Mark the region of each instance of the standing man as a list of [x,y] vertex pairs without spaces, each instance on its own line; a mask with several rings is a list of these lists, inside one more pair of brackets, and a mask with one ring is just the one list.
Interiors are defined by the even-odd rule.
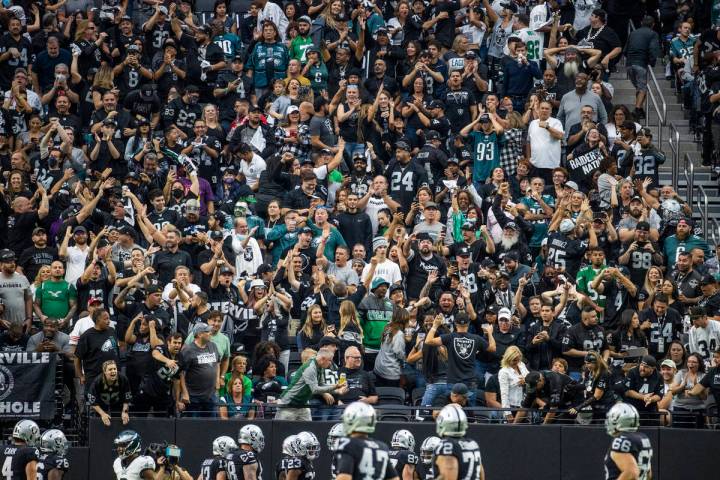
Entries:
[[487,354],[496,352],[496,344],[492,334],[493,326],[488,324],[482,326],[483,331],[487,337],[487,340],[479,335],[468,333],[470,319],[466,313],[459,313],[454,316],[454,324],[455,332],[437,336],[437,329],[443,324],[444,318],[442,314],[438,314],[433,321],[433,326],[428,332],[425,341],[425,345],[438,347],[442,345],[447,349],[448,358],[447,391],[456,383],[464,383],[470,391],[469,403],[471,407],[475,405],[476,388],[478,387],[478,379],[475,373],[475,359],[479,353]]
[[535,169],[535,174],[543,179],[547,185],[552,183],[552,170],[560,166],[561,150],[561,142],[565,134],[563,124],[557,119],[551,117],[552,109],[552,104],[547,101],[542,101],[539,106],[539,118],[532,121],[529,126],[528,135],[530,142],[530,161]]
[[1,322],[5,328],[9,328],[13,324],[23,324],[26,332],[29,332],[32,324],[33,301],[29,283],[26,277],[22,274],[16,272],[16,257],[14,252],[8,249],[4,249],[0,251],[0,299],[4,307]]
[[69,326],[70,321],[75,315],[77,307],[77,292],[75,287],[67,282],[64,278],[65,274],[65,270],[62,262],[58,260],[51,263],[50,278],[42,283],[36,290],[34,309],[37,316],[43,321],[49,317],[58,319],[61,321],[59,328],[63,329]]
[[181,399],[182,404],[178,404],[179,410],[187,410],[192,416],[207,417],[213,417],[216,405],[216,390],[221,384],[219,369],[220,361],[220,355],[216,346],[211,340],[212,328],[207,324],[202,322],[195,325],[193,332],[195,337],[192,343],[185,346],[180,353],[180,362],[182,366],[182,372],[180,377]]
[[98,307],[92,314],[92,318],[94,325],[80,336],[75,352],[74,364],[75,368],[75,376],[79,379],[80,385],[92,385],[96,377],[102,374],[102,366],[105,361],[112,360],[119,364],[119,347],[117,342],[115,330],[110,327],[110,316],[107,310]]
[[642,20],[641,27],[631,32],[627,39],[626,50],[626,60],[628,75],[636,90],[634,115],[637,121],[646,118],[646,113],[643,108],[647,91],[647,65],[654,67],[661,54],[658,35],[653,29],[655,22],[652,16],[647,15]]
[[558,112],[557,117],[563,124],[566,131],[575,124],[581,123],[581,107],[585,105],[590,105],[597,114],[596,121],[603,124],[607,123],[607,112],[601,98],[596,94],[587,88],[589,77],[586,73],[582,72],[576,75],[575,80],[575,90],[569,92],[562,96]]
[[[494,169],[500,165],[500,144],[505,142],[503,135],[504,130],[497,119],[497,113],[482,113],[472,122],[463,128],[460,132],[460,136],[465,137],[470,137],[472,141],[473,163],[472,181],[478,191]],[[480,130],[475,130],[475,125],[480,123]]]
[[682,319],[677,310],[668,308],[668,297],[664,294],[660,293],[655,295],[651,307],[640,312],[640,328],[648,338],[649,352],[657,359],[663,359],[669,351],[670,344],[675,340],[679,340],[683,325]]

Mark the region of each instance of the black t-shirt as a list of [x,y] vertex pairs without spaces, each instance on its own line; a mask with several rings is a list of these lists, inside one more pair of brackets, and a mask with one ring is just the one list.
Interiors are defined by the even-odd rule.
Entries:
[[387,480],[398,476],[390,460],[387,446],[383,442],[367,438],[341,438],[335,456],[336,474],[349,474],[354,478],[370,480]]
[[[606,344],[604,331],[602,327],[598,325],[592,326],[585,326],[581,322],[567,329],[563,341],[563,353],[571,349],[575,349],[581,351],[593,351],[602,352],[605,348]],[[584,358],[566,356],[570,371],[579,371],[583,364]]]
[[[629,371],[626,377],[625,386],[626,390],[632,390],[643,395],[648,394],[658,395],[662,398],[664,394],[664,382],[656,370],[646,377],[640,375],[639,367],[635,367]],[[626,396],[625,401],[635,406],[638,411],[643,412],[654,412],[658,410],[657,403],[652,403],[646,407],[645,401],[639,400]]]
[[720,367],[711,367],[706,373],[705,376],[701,379],[700,384],[711,391],[709,392],[714,396],[716,404],[720,404]]
[[108,384],[104,382],[102,376],[98,376],[90,386],[87,392],[87,399],[89,404],[93,406],[98,406],[103,409],[106,413],[121,411],[124,403],[130,403],[132,399],[129,380],[123,375],[119,373],[117,382],[113,384]]
[[[149,335],[141,337],[137,334],[135,343],[128,345],[126,360],[126,369],[129,378],[135,380],[141,380],[144,376],[151,368],[153,364],[152,353]],[[133,388],[136,389],[140,386],[134,383]]]
[[548,255],[546,265],[556,267],[554,268],[564,270],[569,277],[575,277],[579,269],[579,265],[588,246],[588,242],[577,239],[572,239],[561,233],[557,232],[552,232],[548,238]]
[[339,399],[345,404],[349,404],[353,402],[358,401],[360,397],[367,397],[376,395],[374,380],[373,376],[362,368],[353,370],[343,367],[339,371],[340,374],[346,374],[348,388],[348,392]]
[[29,281],[33,281],[36,277],[38,272],[42,266],[48,265],[49,266],[53,261],[58,259],[58,250],[55,248],[46,246],[42,248],[38,248],[38,247],[33,246],[23,251],[18,260],[18,265],[23,269],[23,273]]
[[[608,26],[606,25],[600,28],[603,30],[594,29],[590,26],[580,30],[577,34],[578,45],[587,45],[593,48],[601,50],[603,57],[609,54],[614,49],[622,46],[618,35]],[[615,63],[619,60],[619,55],[613,62]]]
[[445,104],[445,115],[450,123],[453,133],[457,133],[466,125],[472,121],[472,115],[470,107],[477,104],[477,101],[472,93],[464,88],[457,90],[447,90],[444,94],[442,99]]
[[613,384],[612,376],[610,372],[606,371],[596,377],[589,375],[585,378],[584,382],[586,398],[593,396],[596,389],[602,390],[603,394],[601,398],[593,403],[593,408],[608,409],[616,400],[616,396],[612,388]]
[[[4,446],[4,452],[5,462],[2,468],[2,474],[5,479],[10,480],[26,480],[26,466],[33,461],[38,461],[40,456],[39,450],[35,447],[23,446],[13,446]],[[5,469],[8,464],[8,459],[10,459],[9,467],[9,472]]]
[[572,404],[575,395],[573,387],[577,383],[570,377],[563,374],[548,370],[542,370],[542,374],[545,380],[543,388],[533,393],[527,393],[522,404],[522,408],[531,408],[536,398],[539,398],[545,402],[549,408],[569,408]]
[[79,278],[76,283],[78,311],[86,310],[88,302],[91,297],[101,298],[104,305],[111,305],[109,295],[113,286],[114,285],[107,280],[107,277],[92,281],[84,282]]
[[[28,212],[21,214],[12,214],[7,218],[6,241],[6,246],[18,256],[26,249],[33,246],[32,240],[30,234],[38,221],[39,217],[37,212]],[[35,279],[28,279],[31,281]]]
[[27,350],[27,344],[29,340],[29,336],[24,334],[20,336],[17,340],[13,340],[10,336],[8,330],[0,334],[0,351],[5,352],[22,352]]
[[189,253],[180,249],[174,253],[167,250],[164,250],[155,254],[153,261],[153,266],[158,275],[160,284],[165,285],[171,282],[175,274],[175,268],[179,266],[185,266],[192,269],[192,259]]
[[146,373],[140,388],[141,395],[156,399],[157,403],[168,403],[171,399],[171,389],[174,380],[179,379],[181,368],[179,364],[180,360],[179,356],[173,358],[165,344],[155,347],[156,350],[167,358],[175,360],[178,364],[178,368],[172,368],[167,366],[163,363],[153,359],[151,367]]
[[82,334],[79,339],[75,354],[82,362],[83,369],[86,379],[90,381],[102,373],[101,364],[108,360],[114,360],[119,363],[119,349],[114,328],[110,328],[100,331],[93,327]]
[[427,281],[428,276],[430,272],[437,272],[439,278],[444,278],[447,271],[446,265],[442,257],[431,253],[430,258],[423,258],[419,251],[412,250],[408,262],[407,289],[408,298],[417,299],[423,287]]
[[484,338],[474,334],[454,332],[453,333],[442,335],[440,338],[443,346],[447,347],[448,357],[448,384],[453,384],[461,382],[468,384],[476,384],[478,381],[474,370],[475,360],[478,353],[487,353],[488,343]]

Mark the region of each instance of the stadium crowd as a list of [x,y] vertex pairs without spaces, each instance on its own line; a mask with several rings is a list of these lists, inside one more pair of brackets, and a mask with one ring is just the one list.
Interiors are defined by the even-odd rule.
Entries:
[[[0,351],[58,352],[63,360],[71,402],[110,422],[111,416],[187,414],[227,418],[338,419],[341,406],[357,401],[380,405],[400,389],[400,403],[425,407],[416,417],[431,419],[430,409],[451,403],[488,408],[467,413],[471,420],[551,422],[556,418],[600,419],[620,399],[646,414],[664,413],[660,422],[703,427],[720,391],[720,263],[692,219],[692,207],[658,177],[665,156],[642,121],[647,69],[663,57],[659,32],[677,34],[668,45],[673,66],[693,56],[688,34],[715,25],[708,2],[677,2],[687,16],[657,18],[653,2],[433,0],[368,1],[312,0],[278,3],[267,0],[166,1],[68,0],[34,2],[10,0],[0,6],[0,87],[5,94],[0,115],[0,217]],[[635,105],[614,104],[611,76],[622,59],[637,92]],[[710,29],[712,37],[695,50],[697,68],[718,69],[720,30]],[[716,88],[699,96],[712,104],[720,101]],[[697,82],[686,87],[691,101],[699,98]],[[627,35],[631,16],[640,28]]]

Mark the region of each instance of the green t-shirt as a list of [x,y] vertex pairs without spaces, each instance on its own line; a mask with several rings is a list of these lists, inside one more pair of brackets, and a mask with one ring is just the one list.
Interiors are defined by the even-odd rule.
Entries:
[[36,298],[39,299],[39,303],[43,314],[51,318],[62,319],[66,317],[70,309],[70,301],[77,302],[77,292],[74,286],[63,280],[57,281],[47,280],[40,285],[36,292]]
[[586,295],[600,307],[606,307],[606,296],[592,289],[591,284],[597,275],[601,274],[607,266],[603,265],[600,269],[594,269],[590,264],[579,271],[577,275],[577,291]]
[[307,62],[306,55],[306,51],[309,47],[313,45],[313,39],[309,36],[304,38],[298,34],[291,42],[290,47],[290,58],[299,60],[303,65]]

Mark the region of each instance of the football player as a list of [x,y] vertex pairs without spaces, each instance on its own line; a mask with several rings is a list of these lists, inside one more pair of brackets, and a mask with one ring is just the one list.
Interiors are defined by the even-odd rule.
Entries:
[[335,458],[334,453],[337,451],[340,439],[345,437],[345,432],[343,423],[335,423],[330,429],[327,435],[327,446],[329,451],[333,453],[333,459],[330,466],[331,474],[331,479],[334,480],[336,479],[336,471]]
[[[40,438],[40,430],[37,424],[31,420],[21,420],[14,426],[12,437],[12,445],[4,447],[4,455],[6,459],[3,465],[2,475],[9,480],[26,480],[30,479],[35,480],[37,476],[38,466],[38,462],[40,454],[36,446]],[[6,471],[5,465],[8,465],[9,460],[10,472]]]
[[116,438],[114,443],[118,456],[113,464],[114,471],[118,480],[155,480],[155,461],[152,457],[144,455],[140,455],[141,448],[141,438],[138,433],[132,430],[124,430]]
[[651,464],[653,450],[649,438],[645,434],[637,432],[639,425],[639,415],[634,406],[626,403],[616,403],[606,414],[606,429],[609,435],[614,437],[605,458],[605,480],[613,480],[629,478],[640,480],[648,480],[652,479]]
[[433,458],[435,450],[441,441],[439,437],[435,436],[430,436],[425,439],[421,445],[420,452],[421,464],[417,466],[420,471],[420,478],[424,480],[432,480],[435,478],[432,463],[433,465]]
[[202,464],[199,480],[227,480],[226,465],[227,457],[232,453],[239,449],[233,438],[228,436],[220,436],[215,439],[212,444],[212,451],[213,457],[204,460]]
[[398,475],[389,460],[389,453],[386,445],[382,442],[371,439],[368,435],[375,431],[376,419],[375,409],[371,405],[361,402],[353,402],[343,412],[342,419],[347,437],[339,440],[338,447],[335,454],[337,480],[351,480],[355,479],[374,480],[398,480]]
[[228,457],[227,464],[227,473],[229,480],[258,480],[262,478],[262,466],[259,460],[258,456],[265,446],[264,435],[261,429],[255,425],[250,424],[242,427],[239,432],[238,441],[239,449]]
[[283,443],[283,455],[276,468],[277,480],[311,480],[315,478],[315,471],[312,461],[318,457],[320,446],[316,436],[310,432],[303,431],[298,434],[288,437]]
[[436,432],[441,440],[435,451],[433,467],[437,477],[445,479],[452,479],[469,478],[483,480],[485,477],[479,447],[476,441],[465,437],[468,426],[467,416],[461,407],[456,404],[448,404],[441,411],[436,420]]
[[69,462],[66,456],[68,445],[67,440],[63,432],[57,429],[50,429],[43,433],[40,440],[40,449],[41,453],[37,467],[38,473],[38,479],[58,480],[62,480],[65,474],[69,470],[70,466]]
[[420,480],[419,472],[417,472],[418,458],[414,452],[415,442],[413,434],[409,430],[402,429],[394,432],[391,441],[390,460],[397,473],[402,480]]

